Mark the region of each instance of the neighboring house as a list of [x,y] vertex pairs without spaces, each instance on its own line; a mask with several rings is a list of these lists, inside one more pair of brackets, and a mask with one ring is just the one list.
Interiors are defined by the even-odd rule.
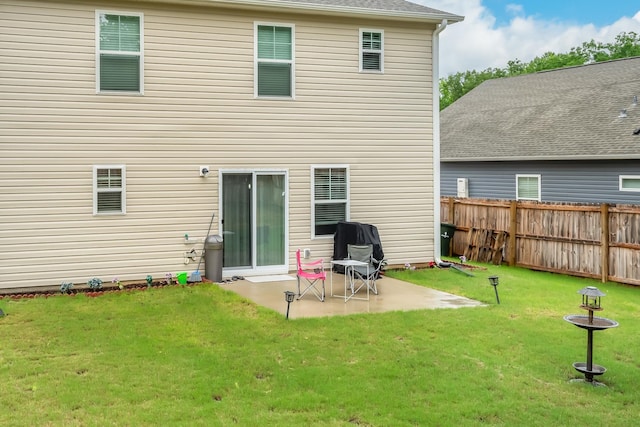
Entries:
[[211,218],[215,214],[211,234],[224,236],[224,276],[286,273],[295,269],[295,249],[310,248],[312,257],[331,258],[335,226],[340,219],[377,225],[389,264],[418,263],[434,259],[438,242],[434,205],[439,196],[433,170],[437,141],[437,63],[439,31],[462,17],[399,0],[320,0],[28,1],[8,0],[0,3],[0,288],[60,285],[62,281],[85,283],[89,278],[136,280],[195,270]]
[[640,57],[631,58],[486,81],[441,112],[441,195],[480,198],[590,203],[640,204],[640,108],[637,103],[640,92]]

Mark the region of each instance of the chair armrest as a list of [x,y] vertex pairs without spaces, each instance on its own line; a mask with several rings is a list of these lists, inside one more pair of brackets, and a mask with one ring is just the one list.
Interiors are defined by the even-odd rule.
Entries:
[[324,264],[323,259],[318,259],[318,260],[307,262],[301,262],[301,267],[304,269],[309,268],[313,269],[314,268],[319,268],[321,267],[324,271]]
[[373,264],[378,266],[377,269],[381,269],[382,267],[386,266],[387,262],[387,259],[384,258],[380,260],[376,259],[372,256],[371,255],[371,259],[373,263]]

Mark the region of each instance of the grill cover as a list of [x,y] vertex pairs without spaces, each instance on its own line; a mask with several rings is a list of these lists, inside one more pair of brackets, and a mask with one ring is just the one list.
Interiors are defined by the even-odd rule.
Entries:
[[[333,260],[340,260],[348,258],[347,245],[351,244],[360,245],[365,245],[369,244],[373,245],[373,257],[377,260],[384,260],[384,255],[380,239],[377,228],[373,225],[356,222],[352,222],[340,221],[337,225],[336,231],[334,235],[334,241]],[[338,265],[334,265],[334,271],[344,274],[344,266]]]

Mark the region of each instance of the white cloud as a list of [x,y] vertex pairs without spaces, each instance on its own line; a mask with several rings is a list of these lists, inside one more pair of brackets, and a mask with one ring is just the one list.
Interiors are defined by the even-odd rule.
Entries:
[[526,14],[520,5],[510,4],[507,9],[511,15],[510,21],[504,25],[496,26],[496,17],[483,5],[481,0],[410,0],[417,3],[437,9],[464,16],[465,21],[448,26],[440,37],[440,75],[444,77],[453,73],[474,70],[480,71],[489,68],[504,68],[510,60],[518,59],[526,62],[547,52],[562,53],[593,39],[599,42],[612,42],[619,33],[633,31],[640,34],[640,11],[633,18],[623,17],[607,26],[597,27],[591,24],[579,25],[559,20],[545,21]]
[[521,15],[524,11],[523,7],[522,5],[514,4],[509,4],[506,7],[506,9],[510,14],[515,15]]

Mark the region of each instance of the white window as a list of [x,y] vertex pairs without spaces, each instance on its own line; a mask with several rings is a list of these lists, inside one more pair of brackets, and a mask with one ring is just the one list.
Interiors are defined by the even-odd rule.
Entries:
[[344,166],[316,166],[312,168],[313,217],[312,215],[313,230],[312,237],[333,236],[334,235],[338,221],[348,221],[348,168]]
[[621,175],[619,178],[619,190],[621,191],[640,192],[640,176],[629,176]]
[[360,60],[360,72],[378,72],[382,73],[384,70],[384,51],[383,46],[384,40],[384,34],[382,30],[360,29],[360,50],[359,54]]
[[96,44],[97,92],[112,92],[143,93],[143,15],[138,13],[131,13],[96,11]]
[[126,185],[126,170],[124,165],[96,165],[93,169],[93,207],[94,214],[126,214],[126,199],[125,195]]
[[295,84],[294,61],[295,43],[294,25],[284,24],[264,24],[256,23],[254,34],[255,75],[254,90],[255,97],[276,97],[293,98]]
[[516,196],[517,200],[532,200],[541,201],[541,175],[516,175],[516,189],[517,191]]

